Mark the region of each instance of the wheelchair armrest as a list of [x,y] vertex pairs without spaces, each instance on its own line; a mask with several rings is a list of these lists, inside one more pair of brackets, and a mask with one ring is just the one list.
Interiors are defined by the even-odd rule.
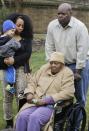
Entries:
[[[61,121],[59,122],[65,121],[65,117],[64,117],[69,108],[73,105],[73,99],[70,99],[66,100],[60,100],[55,103],[54,108],[54,131],[56,127],[55,127],[57,122],[58,122],[60,118]],[[59,127],[58,129],[60,130]],[[61,120],[61,118],[62,118],[62,119]],[[58,124],[59,126],[59,123]]]
[[55,103],[54,108],[61,107],[62,108],[67,106],[71,104],[73,104],[73,99],[70,99],[66,100],[60,100]]

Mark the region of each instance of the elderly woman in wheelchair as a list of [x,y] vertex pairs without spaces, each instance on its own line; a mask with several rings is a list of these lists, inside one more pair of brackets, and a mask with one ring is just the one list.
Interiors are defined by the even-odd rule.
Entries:
[[28,85],[24,92],[25,96],[26,96],[27,102],[20,110],[17,116],[15,126],[15,131],[41,131],[42,128],[45,131],[52,131],[53,129],[51,126],[52,115],[54,112],[54,105],[57,101],[61,100],[65,100],[72,99],[74,96],[75,89],[74,88],[74,77],[73,73],[69,68],[65,66],[63,53],[58,52],[54,52],[51,56],[49,62],[40,68],[33,76],[29,76]]

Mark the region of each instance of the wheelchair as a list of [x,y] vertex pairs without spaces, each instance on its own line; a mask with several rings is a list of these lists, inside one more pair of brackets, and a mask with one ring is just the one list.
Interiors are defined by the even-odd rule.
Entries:
[[[53,131],[86,131],[86,112],[84,107],[78,103],[74,103],[73,100],[74,99],[69,99],[71,100],[66,100],[58,101],[54,106],[55,109],[54,114]],[[80,112],[81,114],[82,112],[82,116],[83,116],[80,123],[80,127],[77,127],[77,120]]]
[[[70,100],[64,100],[58,101],[58,102],[54,104],[54,114],[53,127],[53,131],[87,131],[85,130],[86,124],[86,112],[84,108],[85,107],[83,107],[77,103],[75,103],[74,104],[73,99],[68,99]],[[81,111],[83,115],[83,119],[81,120],[81,124],[79,125],[82,125],[78,128],[80,128],[79,130],[76,126],[76,114],[78,117],[78,115],[80,111]],[[26,102],[25,96],[24,98],[20,100],[19,105],[19,110]],[[76,110],[78,109],[79,109],[77,113]]]

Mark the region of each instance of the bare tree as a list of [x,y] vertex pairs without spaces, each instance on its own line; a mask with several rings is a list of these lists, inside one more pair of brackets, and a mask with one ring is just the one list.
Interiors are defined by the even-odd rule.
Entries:
[[16,9],[16,11],[20,11],[18,12],[22,11],[21,5],[23,1],[24,0],[14,0],[15,5]]
[[9,11],[5,4],[5,1],[3,0],[1,0],[2,8],[0,10],[0,23],[1,25],[3,21],[9,13]]
[[17,7],[21,6],[21,3],[24,1],[22,0],[14,0],[15,4]]
[[79,0],[85,4],[89,3],[89,0]]
[[2,7],[4,8],[5,7],[5,3],[4,0],[1,0]]

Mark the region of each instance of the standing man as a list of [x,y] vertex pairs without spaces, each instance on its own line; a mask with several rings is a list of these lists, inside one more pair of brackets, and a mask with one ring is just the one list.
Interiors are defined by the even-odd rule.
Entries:
[[85,106],[87,90],[88,86],[88,79],[87,74],[88,76],[86,65],[86,58],[89,47],[89,40],[88,31],[84,23],[83,23],[79,20],[72,16],[72,10],[71,5],[67,3],[62,3],[58,8],[58,19],[56,19],[49,23],[48,27],[46,40],[45,47],[46,59],[49,60],[51,53],[55,51],[58,51],[63,53],[65,57],[65,61],[66,65],[72,69],[74,73],[75,79],[75,94],[77,101],[78,102],[84,106]]

